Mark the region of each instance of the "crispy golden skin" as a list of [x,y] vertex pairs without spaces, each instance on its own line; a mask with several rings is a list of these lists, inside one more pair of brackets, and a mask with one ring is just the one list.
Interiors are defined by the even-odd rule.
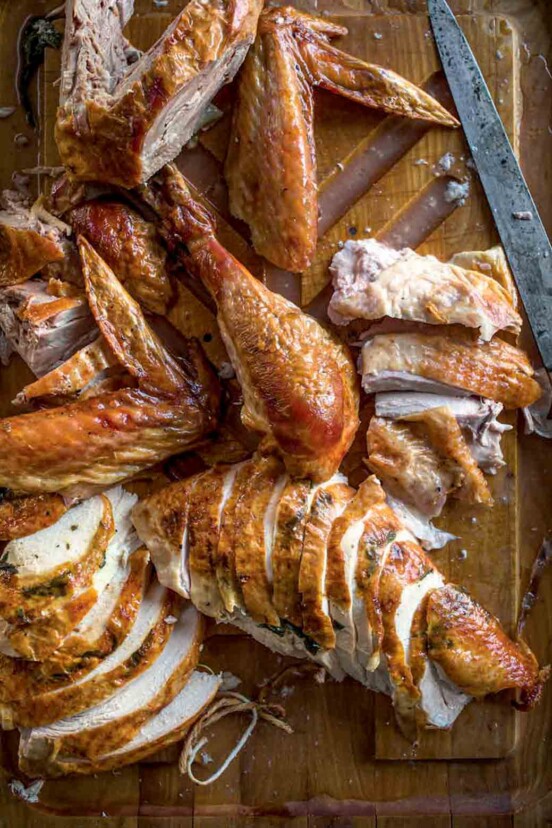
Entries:
[[540,670],[535,656],[523,642],[516,643],[509,639],[497,620],[461,589],[449,583],[445,588],[430,593],[427,609],[427,628],[428,654],[463,691],[476,697],[480,697],[507,689],[518,688],[521,692],[521,706],[532,707],[538,700],[549,672],[547,668]]
[[116,366],[121,368],[111,349],[103,338],[99,337],[91,343],[78,350],[67,360],[56,368],[23,388],[14,401],[18,404],[23,404],[38,400],[47,402],[58,397],[67,398],[78,396],[101,373]]
[[302,627],[304,632],[324,648],[331,648],[335,646],[335,632],[324,600],[326,596],[326,581],[327,553],[328,541],[334,521],[354,494],[354,490],[342,481],[319,489],[314,496],[305,529],[299,575],[299,591],[302,597]]
[[313,318],[305,314],[289,301],[269,290],[249,273],[217,240],[211,217],[193,197],[182,176],[173,166],[165,169],[160,179],[143,192],[161,214],[172,242],[182,251],[182,241],[187,245],[183,257],[190,270],[201,279],[216,301],[219,327],[242,388],[244,401],[242,419],[245,425],[266,436],[266,444],[275,448],[282,456],[290,475],[323,481],[334,474],[351,444],[358,425],[358,394],[355,370],[347,347]]
[[0,541],[7,541],[32,534],[53,524],[66,512],[69,507],[62,497],[56,494],[39,495],[6,499],[0,502]]
[[399,333],[376,335],[363,346],[360,365],[365,390],[369,393],[377,389],[375,385],[378,375],[384,372],[396,372],[404,375],[406,380],[410,374],[465,390],[472,394],[483,396],[502,403],[506,408],[526,407],[541,396],[540,386],[533,378],[534,371],[528,358],[524,352],[496,337],[485,343],[477,343],[467,334],[440,334]]
[[249,224],[255,249],[277,266],[295,272],[302,272],[311,264],[316,249],[318,212],[315,150],[313,128],[313,87],[319,86],[363,105],[413,118],[424,119],[447,126],[457,125],[457,121],[432,97],[392,71],[366,63],[331,46],[328,39],[348,33],[345,28],[288,7],[265,9],[260,18],[257,37],[247,56],[240,75],[237,100],[225,167],[232,213]]
[[265,555],[265,514],[275,486],[283,471],[283,467],[277,457],[269,456],[255,458],[250,468],[249,479],[243,488],[235,513],[234,557],[235,573],[240,584],[246,610],[257,623],[264,623],[277,627],[281,624],[272,600],[272,587],[268,579]]
[[0,222],[0,287],[17,284],[25,281],[37,273],[48,263],[62,260],[65,254],[59,242],[53,235],[43,234],[29,228],[20,228]]
[[68,213],[68,219],[76,235],[84,236],[114,272],[127,291],[149,311],[159,314],[166,314],[173,294],[171,284],[166,271],[166,253],[159,241],[155,227],[126,205],[110,201],[90,201]]
[[118,360],[139,385],[136,389],[128,388],[51,409],[0,420],[0,485],[25,493],[58,492],[81,494],[111,485],[194,443],[215,426],[219,400],[218,385],[198,345],[190,341],[187,356],[177,361],[166,349],[147,323],[139,306],[129,295],[106,264],[83,238],[79,243],[89,304],[101,331]]

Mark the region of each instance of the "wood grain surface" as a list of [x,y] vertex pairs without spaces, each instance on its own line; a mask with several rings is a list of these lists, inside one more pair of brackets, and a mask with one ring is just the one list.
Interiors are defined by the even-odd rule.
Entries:
[[[550,797],[550,725],[552,718],[552,694],[549,687],[538,710],[526,716],[516,715],[506,702],[494,700],[468,706],[451,733],[426,734],[416,751],[399,736],[388,699],[368,693],[351,681],[320,685],[304,680],[292,686],[284,704],[296,734],[291,737],[261,725],[238,760],[214,786],[195,789],[177,773],[174,750],[114,774],[48,782],[40,793],[40,812],[13,798],[4,784],[0,791],[0,827],[61,825],[109,828],[287,826],[317,828],[324,826],[461,826],[544,825],[552,816]],[[550,505],[552,446],[539,438],[512,435],[504,442],[508,468],[492,482],[496,505],[490,514],[454,505],[446,512],[446,525],[463,537],[435,556],[438,564],[452,578],[465,585],[512,630],[530,566],[544,533],[552,528]],[[552,168],[550,104],[551,81],[544,62],[550,51],[547,4],[522,0],[454,2],[510,135],[519,147],[526,174],[549,231],[552,225],[549,191]],[[361,237],[366,226],[377,232],[435,179],[436,162],[448,151],[458,160],[451,173],[466,176],[466,151],[461,134],[432,129],[323,236],[314,266],[299,283],[276,274],[291,296],[308,305],[326,285],[328,260],[354,227]],[[343,47],[421,82],[438,66],[422,2],[414,0],[355,1],[340,5],[323,1],[317,7],[331,9],[350,30]],[[50,51],[36,87],[42,127],[38,137],[29,130],[20,111],[0,124],[0,186],[8,186],[13,169],[58,162],[51,136],[57,93],[52,85],[59,73],[59,57]],[[324,95],[317,97],[316,135],[320,182],[336,174],[336,166],[382,126],[382,117]],[[472,179],[471,198],[433,232],[421,249],[444,257],[463,249],[481,249],[495,242],[495,232],[477,181]],[[281,659],[239,635],[212,635],[202,657],[214,669],[228,669],[242,678],[245,693],[281,666]],[[15,40],[23,18],[56,5],[35,0],[0,0],[0,47],[4,70],[0,75],[0,106],[14,103]],[[221,160],[226,128],[223,122],[188,160],[186,170],[224,215],[225,201],[214,160],[211,174],[201,173],[206,146]],[[551,661],[552,577],[548,572],[526,631],[528,640],[542,662]],[[151,0],[138,0],[129,36],[143,47],[158,35],[180,2],[157,8]],[[197,334],[213,332],[213,316],[184,294],[177,320],[183,329]],[[9,372],[0,371],[1,413],[28,376],[21,362],[14,362]],[[221,757],[244,725],[233,721],[218,729],[208,751]],[[1,737],[2,762],[10,779],[14,737],[11,733]],[[26,147],[13,142],[17,133],[29,138]],[[222,359],[215,339],[210,358]],[[268,267],[264,277],[275,278]]]

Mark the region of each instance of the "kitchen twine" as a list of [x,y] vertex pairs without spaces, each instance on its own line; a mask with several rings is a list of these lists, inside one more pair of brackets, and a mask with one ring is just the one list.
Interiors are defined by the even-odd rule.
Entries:
[[[239,693],[229,691],[218,696],[199,720],[195,723],[185,741],[179,761],[179,769],[181,773],[186,774],[195,784],[205,786],[214,782],[222,775],[243,748],[256,728],[259,720],[263,720],[289,734],[294,733],[293,728],[282,718],[285,712],[281,706],[256,702]],[[204,779],[198,779],[192,771],[192,767],[200,750],[209,742],[207,737],[200,738],[202,732],[226,716],[242,713],[251,713],[251,721],[234,747],[218,769],[210,776]]]
[[[205,786],[215,781],[221,776],[244,747],[261,719],[289,734],[294,733],[293,728],[284,720],[285,712],[283,706],[267,702],[270,694],[289,681],[312,677],[318,683],[323,683],[326,676],[324,668],[312,662],[304,662],[285,666],[259,684],[257,701],[253,701],[238,692],[230,691],[219,694],[214,701],[190,731],[185,741],[179,761],[179,770],[197,784]],[[200,750],[209,742],[207,737],[200,738],[203,731],[226,716],[240,713],[251,713],[251,722],[219,769],[206,779],[200,780],[193,774],[192,767]],[[214,672],[206,665],[200,665],[212,673]]]

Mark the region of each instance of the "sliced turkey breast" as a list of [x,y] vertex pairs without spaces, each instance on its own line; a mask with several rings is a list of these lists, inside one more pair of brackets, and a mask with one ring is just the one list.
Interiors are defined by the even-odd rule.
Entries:
[[512,426],[498,422],[497,418],[503,408],[502,404],[488,399],[473,397],[463,397],[450,395],[400,391],[376,394],[375,407],[376,416],[394,420],[400,420],[412,414],[418,414],[432,408],[447,407],[455,416],[474,459],[484,472],[494,474],[504,463],[500,441],[503,433],[511,430]]
[[132,511],[132,520],[140,538],[147,546],[150,551],[157,575],[161,583],[186,598],[190,598],[190,577],[188,555],[188,514],[191,494],[200,477],[195,476],[186,480],[176,482],[145,498],[135,505]]
[[344,246],[333,258],[330,268],[333,278],[334,293],[328,308],[328,315],[335,324],[345,324],[357,318],[373,320],[389,317],[435,324],[461,324],[469,328],[478,328],[482,340],[490,340],[497,331],[504,330],[519,333],[522,319],[512,306],[509,294],[497,281],[478,272],[440,261],[432,256],[421,256],[408,248],[398,251],[374,239],[348,240]]
[[347,485],[346,478],[340,475],[336,475],[316,492],[312,501],[305,529],[299,575],[298,587],[301,594],[302,614],[302,630],[324,649],[335,648],[335,634],[330,613],[327,592],[328,545],[333,523],[341,515],[355,492]]
[[[272,456],[255,458],[248,481],[242,489],[235,513],[234,555],[236,576],[241,588],[246,611],[255,622],[276,627],[280,627],[280,618],[274,607],[272,600],[272,588],[267,565],[266,536],[268,527],[271,532],[272,524],[271,519],[275,506],[272,500],[275,491],[281,494],[284,478],[284,467],[278,459]],[[269,513],[268,517],[269,527],[265,524]]]
[[334,520],[328,541],[326,580],[326,588],[331,616],[335,633],[335,646],[339,662],[345,672],[362,682],[366,683],[366,671],[356,656],[357,638],[354,615],[355,608],[367,640],[369,633],[366,624],[362,598],[356,595],[356,573],[360,542],[365,530],[365,522],[374,504],[374,491],[372,486],[365,481],[347,504],[343,512]]
[[254,461],[250,460],[243,463],[234,465],[234,478],[228,480],[228,484],[231,488],[223,506],[220,523],[220,532],[218,542],[214,550],[215,572],[220,595],[226,612],[233,613],[236,608],[243,608],[244,602],[241,586],[237,576],[235,560],[235,541],[237,529],[237,519],[238,509],[243,493],[248,485],[254,466]]
[[397,390],[411,390],[438,393],[483,396],[501,403],[507,408],[525,407],[541,396],[540,386],[533,378],[533,368],[523,351],[496,338],[487,343],[476,343],[467,336],[432,334],[406,334],[380,334],[366,341],[363,346],[359,365],[364,390],[368,393]]
[[155,663],[172,635],[173,619],[180,613],[182,600],[157,582],[153,580],[141,602],[128,634],[113,651],[84,674],[77,673],[73,680],[69,674],[65,683],[54,675],[45,678],[40,673],[28,674],[25,680],[21,675],[19,695],[2,706],[3,722],[20,727],[33,727],[45,725],[70,716],[99,704],[130,683]]
[[[105,625],[114,607],[113,597],[117,595],[118,571],[124,574],[129,554],[135,550],[139,544],[138,538],[131,530],[130,511],[136,500],[136,496],[124,491],[120,486],[106,493],[101,500],[109,502],[109,524],[101,522],[99,532],[101,539],[96,538],[94,542],[100,548],[92,567],[87,567],[87,577],[76,590],[56,597],[34,621],[29,622],[24,617],[19,623],[7,625],[0,641],[1,651],[8,655],[19,655],[32,660],[43,660],[56,650],[71,632],[91,642],[102,638]],[[56,529],[53,525],[43,532]]]
[[187,520],[189,569],[191,582],[190,597],[195,606],[204,613],[215,617],[222,613],[223,605],[216,578],[214,554],[220,535],[220,524],[225,503],[230,495],[233,476],[229,478],[229,471],[227,467],[219,467],[208,471],[199,478],[190,495]]
[[98,330],[94,322],[84,295],[58,296],[49,293],[48,283],[38,279],[34,279],[22,284],[0,290],[0,326],[13,349],[19,354],[36,376],[40,377],[57,367],[78,350],[97,338]]
[[157,751],[182,739],[192,725],[214,698],[222,682],[220,677],[196,670],[191,675],[183,688],[169,704],[149,719],[135,736],[125,745],[117,750],[89,761],[79,758],[65,757],[57,762],[48,764],[49,776],[59,776],[71,773],[88,774],[113,770],[122,766],[141,761]]
[[377,478],[370,477],[362,484],[366,489],[366,497],[370,496],[372,500],[371,505],[364,517],[364,525],[358,548],[356,575],[356,591],[353,596],[353,611],[357,640],[357,658],[369,675],[378,669],[382,658],[384,636],[385,634],[381,606],[383,601],[380,591],[381,577],[389,555],[393,553],[393,545],[398,539],[410,540],[412,536],[403,528],[394,514],[386,505],[385,496]]
[[143,182],[177,155],[202,122],[203,111],[220,88],[234,77],[254,37],[261,4],[255,0],[240,0],[233,4],[220,0],[191,0],[157,42],[129,68],[129,59],[137,57],[123,37],[122,30],[133,9],[132,1],[123,6],[116,0],[109,0],[99,6],[94,0],[71,0],[66,16],[60,103],[56,124],[56,140],[62,161],[73,178],[116,184],[128,188]]
[[[305,489],[289,489],[296,484],[282,482],[281,475],[273,472],[271,485],[258,486],[258,478],[267,473],[273,459],[259,457],[241,466],[234,481],[243,473],[246,477],[240,492],[243,519],[239,523],[240,539],[247,521],[257,528],[256,545],[264,546],[267,526],[277,528],[279,508],[273,513],[275,499],[288,499],[285,514],[300,490],[298,524],[302,522],[303,509],[308,515],[299,545],[299,568],[296,591],[302,586],[299,625],[281,616],[277,625],[254,619],[246,602],[217,618],[238,627],[277,653],[301,659],[308,658],[321,665],[338,681],[346,673],[360,680],[366,687],[392,696],[404,730],[412,734],[416,725],[448,727],[473,695],[472,686],[479,682],[481,696],[500,682],[485,684],[483,670],[476,667],[484,661],[487,647],[491,673],[518,689],[525,705],[536,701],[548,673],[540,669],[525,645],[508,640],[497,620],[477,609],[464,631],[461,622],[464,609],[456,599],[449,600],[451,641],[456,641],[455,652],[431,654],[444,647],[437,617],[445,612],[434,596],[445,596],[445,580],[386,501],[386,493],[375,476],[366,479],[354,497],[344,481],[336,480],[309,489],[305,506]],[[324,513],[332,488],[342,492],[343,500],[326,525],[318,520]],[[261,555],[257,549],[250,560],[253,580],[261,568],[270,586],[266,565],[266,548]],[[279,569],[273,556],[272,575],[275,588],[281,571],[290,580],[286,565]],[[328,632],[328,624],[334,627],[335,636],[324,638],[324,647],[312,636]],[[245,554],[238,570],[243,581],[249,575]],[[309,524],[318,531],[309,540]],[[255,503],[261,496],[263,508],[255,510]],[[230,546],[241,541],[232,535]],[[244,507],[247,502],[250,507],[248,518]],[[473,653],[473,668],[469,661],[469,653]],[[275,513],[275,522],[265,519]]]
[[276,517],[275,533],[272,548],[273,604],[280,618],[286,620],[299,627],[302,621],[301,596],[299,589],[299,575],[305,528],[314,494],[319,487],[308,480],[291,480],[286,484],[280,495]]
[[170,702],[182,688],[198,660],[203,628],[202,618],[193,607],[188,606],[173,626],[169,640],[156,660],[139,676],[99,704],[85,710],[80,713],[47,726],[22,730],[19,757],[20,767],[30,775],[48,774],[50,766],[60,761],[66,756],[76,756],[91,760],[110,752],[128,743],[140,729],[145,722]]

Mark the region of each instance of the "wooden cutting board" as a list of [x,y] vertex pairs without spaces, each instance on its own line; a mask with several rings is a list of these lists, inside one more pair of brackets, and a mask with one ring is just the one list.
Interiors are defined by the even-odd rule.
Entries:
[[[499,779],[503,763],[472,765],[464,760],[498,760],[515,752],[520,742],[520,717],[503,699],[470,704],[451,732],[426,733],[414,749],[396,729],[390,702],[347,680],[341,684],[302,682],[290,686],[283,703],[297,734],[290,736],[262,725],[238,759],[214,786],[193,789],[166,760],[176,756],[174,751],[113,775],[48,782],[40,793],[41,807],[59,814],[138,814],[148,817],[193,817],[193,825],[232,825],[240,812],[270,815],[302,825],[305,814],[360,815],[370,824],[377,813],[435,814],[435,824],[447,825],[454,795],[462,813],[479,813],[479,804],[466,808],[472,790],[497,791],[490,813],[508,812],[512,794]],[[354,198],[342,199],[346,211],[322,236],[314,265],[302,278],[276,272],[245,249],[242,228],[229,225],[226,243],[250,258],[259,275],[293,299],[323,315],[328,262],[343,240],[375,233],[403,218],[401,230],[413,233],[410,218],[424,211],[437,220],[450,212],[418,249],[446,258],[459,250],[484,249],[497,241],[484,196],[467,162],[469,155],[460,131],[435,129],[406,136],[405,150],[387,173],[369,187],[376,174],[358,162],[372,153],[391,156],[395,121],[320,92],[316,100],[316,142],[321,190],[339,189],[339,180],[355,163],[361,168],[353,183]],[[513,632],[519,600],[518,483],[515,417],[500,417],[514,426],[502,441],[507,465],[491,482],[496,505],[490,511],[451,503],[438,523],[461,537],[434,556],[439,567],[453,580],[464,585]],[[364,59],[392,68],[415,82],[422,83],[439,67],[425,15],[401,14],[381,16],[365,14],[361,0],[335,16],[350,32],[339,45]],[[521,110],[517,35],[505,19],[485,14],[460,18],[515,147]],[[240,635],[217,634],[214,628],[201,659],[215,669],[227,669],[241,678],[245,693],[281,666],[282,660]],[[220,171],[229,121],[226,116],[181,163],[187,174],[228,220]],[[48,51],[40,86],[41,120],[39,163],[58,164],[53,135],[60,56]],[[137,47],[147,47],[163,30],[181,4],[175,0],[158,7],[150,0],[138,0],[128,34]],[[215,334],[210,357],[220,360],[213,317],[193,298],[184,293],[184,303],[174,320],[186,334]],[[471,193],[465,205],[453,210],[443,204],[442,193],[448,175],[470,180]],[[229,721],[219,728],[208,752],[218,757],[236,740],[241,724]],[[14,360],[8,374],[1,372],[3,408],[24,382],[20,363]],[[231,95],[225,90],[218,101],[225,112],[230,108]],[[0,171],[5,177],[15,160],[0,158]],[[449,152],[455,158],[451,170],[440,160]],[[360,434],[358,452],[362,457],[364,434]],[[10,738],[2,737],[8,756]]]

